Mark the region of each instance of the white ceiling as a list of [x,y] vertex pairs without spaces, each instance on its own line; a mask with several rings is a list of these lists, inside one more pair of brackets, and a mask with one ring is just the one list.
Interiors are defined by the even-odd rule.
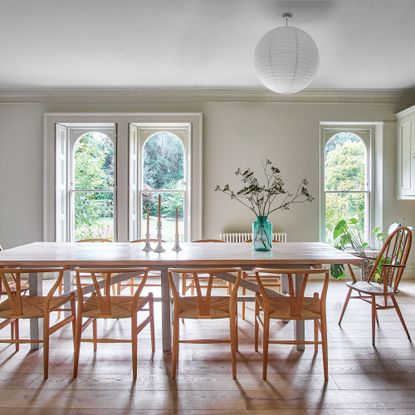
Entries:
[[320,65],[318,73],[310,88],[351,88],[378,89],[411,88],[415,86],[415,0],[352,0],[312,1],[240,0],[0,0],[0,89],[95,87],[99,88],[158,87],[243,87],[256,88],[261,86],[255,75],[253,64],[253,55],[256,44],[265,32],[284,23],[280,16],[286,11],[294,14],[291,24],[306,30],[314,39],[320,52]]

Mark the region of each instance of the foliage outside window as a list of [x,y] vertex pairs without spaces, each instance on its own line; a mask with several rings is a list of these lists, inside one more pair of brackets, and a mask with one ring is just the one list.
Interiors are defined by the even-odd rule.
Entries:
[[184,148],[180,139],[172,133],[167,131],[162,131],[151,135],[144,144],[143,149],[143,168],[142,213],[142,237],[145,237],[145,224],[147,208],[149,208],[151,228],[155,233],[158,210],[157,200],[160,193],[162,198],[161,211],[161,215],[163,219],[163,238],[168,241],[174,241],[176,208],[178,209],[179,219],[179,228],[182,239],[184,234],[183,222],[185,207],[185,196],[186,186],[184,178],[184,171],[185,167],[184,160]]
[[332,237],[335,226],[342,220],[349,220],[356,217],[356,223],[355,225],[364,236],[365,240],[368,238],[367,231],[369,220],[368,216],[369,212],[369,191],[367,174],[368,168],[368,155],[366,146],[363,140],[357,135],[348,131],[335,134],[327,141],[324,150],[324,200],[323,198],[325,216],[324,221],[326,242],[333,243],[334,241]]
[[91,132],[83,135],[74,146],[73,157],[74,166],[73,173],[72,197],[74,221],[73,238],[77,240],[92,238],[114,238],[114,203],[115,169],[114,144],[106,135],[96,132]]

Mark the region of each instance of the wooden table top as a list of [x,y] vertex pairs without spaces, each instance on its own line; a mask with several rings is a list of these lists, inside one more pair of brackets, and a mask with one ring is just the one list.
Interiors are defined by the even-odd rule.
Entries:
[[359,264],[362,260],[346,252],[340,251],[329,245],[318,242],[299,242],[275,243],[271,252],[254,252],[250,243],[181,243],[182,251],[178,252],[171,251],[172,244],[164,243],[166,252],[159,254],[152,252],[148,253],[141,251],[145,244],[139,243],[118,242],[110,243],[69,243],[35,242],[5,250],[0,252],[0,265],[9,265],[13,264],[25,266],[54,265],[108,265],[115,266],[128,265],[161,266],[230,265],[284,265]]

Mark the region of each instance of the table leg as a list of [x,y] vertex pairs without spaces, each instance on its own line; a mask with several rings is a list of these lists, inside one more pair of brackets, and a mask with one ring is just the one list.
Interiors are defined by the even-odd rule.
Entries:
[[[42,295],[43,287],[42,275],[37,273],[29,273],[29,294],[32,296]],[[43,327],[40,323],[40,319],[36,318],[32,318],[30,321],[30,336],[31,340],[37,340],[43,337]],[[31,350],[38,350],[40,347],[40,343],[31,343]]]
[[288,294],[288,278],[287,274],[282,274],[281,288],[283,295]]
[[171,351],[171,306],[170,293],[168,281],[167,271],[167,267],[160,267],[161,275],[161,286],[162,308],[162,333],[163,351],[167,352]]
[[[63,290],[64,292],[68,292],[72,290],[73,288],[73,281],[72,274],[70,270],[65,270],[63,276]],[[71,312],[70,310],[64,312],[64,316],[65,318],[70,316]]]
[[[284,295],[288,294],[289,289],[288,288],[288,278],[287,274],[282,274],[281,283],[281,290]],[[282,321],[284,324],[288,324],[289,322],[289,320],[284,320]]]
[[[296,320],[294,323],[294,335],[296,340],[305,340],[305,325],[304,320]],[[295,277],[295,289],[296,293],[300,293],[301,286],[303,279],[303,274],[296,274]],[[298,344],[297,346],[297,350],[300,351],[304,351],[306,345],[302,344]]]

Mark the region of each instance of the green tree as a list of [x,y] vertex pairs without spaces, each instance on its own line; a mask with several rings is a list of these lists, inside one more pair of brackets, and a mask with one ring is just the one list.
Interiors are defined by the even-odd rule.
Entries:
[[353,134],[347,133],[341,133],[336,135],[328,141],[325,150],[325,190],[332,191],[340,191],[337,193],[326,193],[326,234],[329,241],[335,225],[342,219],[348,220],[355,216],[358,220],[358,225],[361,230],[364,231],[365,211],[366,202],[364,193],[340,193],[342,191],[365,190],[366,184],[366,150],[365,145],[359,137]]
[[[184,179],[184,151],[182,142],[173,134],[168,132],[158,132],[150,137],[144,145],[143,154],[143,168],[144,188],[150,192],[143,194],[143,208],[145,212],[148,206],[151,216],[156,216],[158,207],[157,205],[158,189],[171,190],[182,190],[185,188]],[[179,210],[179,216],[183,218],[183,193],[162,193],[162,200],[161,215],[164,217],[175,217],[176,206]]]
[[145,144],[143,149],[144,167],[144,183],[152,189],[171,189],[178,186],[184,178],[184,174],[183,167],[184,167],[183,158],[184,153],[181,141],[173,134],[166,132],[160,132],[150,137]]
[[[102,133],[91,132],[84,135],[76,144],[74,150],[74,185],[76,190],[109,190],[113,188],[115,183],[114,166],[114,146],[111,140]],[[80,239],[99,236],[98,232],[102,233],[106,223],[111,223],[111,231],[114,208],[113,192],[102,192],[96,193],[88,192],[76,192],[74,201],[75,207],[75,238]]]

